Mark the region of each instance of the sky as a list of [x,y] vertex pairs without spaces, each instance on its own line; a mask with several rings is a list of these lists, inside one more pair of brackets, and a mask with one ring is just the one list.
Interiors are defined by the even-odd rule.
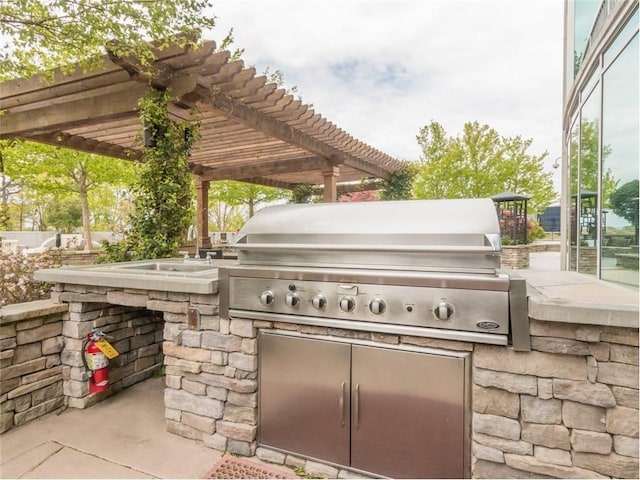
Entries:
[[557,0],[215,0],[216,30],[207,36],[219,42],[233,27],[234,48],[244,48],[243,60],[260,74],[266,69],[282,71],[287,89],[296,86],[304,103],[312,103],[315,111],[358,139],[398,159],[417,160],[422,153],[416,139],[421,127],[435,121],[441,124],[450,137],[462,133],[464,123],[474,121],[491,126],[504,137],[520,136],[534,140],[527,153],[538,155],[548,152],[544,170],[553,172],[556,191],[560,188],[560,171],[552,168],[555,159],[561,156],[562,119],[563,25],[564,1]]

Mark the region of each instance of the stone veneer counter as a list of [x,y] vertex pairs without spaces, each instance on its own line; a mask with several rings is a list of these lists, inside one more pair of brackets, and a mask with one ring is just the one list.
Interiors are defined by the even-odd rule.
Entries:
[[639,299],[638,292],[627,288],[573,272],[546,272],[521,270],[517,273],[526,279],[528,296],[529,316],[538,320],[635,328],[639,327]]

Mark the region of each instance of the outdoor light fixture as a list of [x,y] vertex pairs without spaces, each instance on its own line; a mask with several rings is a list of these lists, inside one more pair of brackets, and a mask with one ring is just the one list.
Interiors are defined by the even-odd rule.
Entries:
[[156,131],[153,125],[149,125],[144,118],[142,123],[143,143],[144,147],[156,147]]
[[553,168],[556,169],[560,166],[560,165],[559,161],[562,160],[562,157],[557,157],[552,165]]

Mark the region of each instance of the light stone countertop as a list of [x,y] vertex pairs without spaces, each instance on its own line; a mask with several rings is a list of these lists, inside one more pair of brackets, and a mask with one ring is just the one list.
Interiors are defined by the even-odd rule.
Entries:
[[210,264],[203,262],[185,262],[180,258],[172,258],[107,264],[72,266],[66,266],[54,269],[40,270],[36,271],[33,277],[37,280],[52,283],[116,287],[189,293],[208,294],[218,292],[218,267],[235,264],[236,260],[213,259]]
[[574,272],[562,271],[548,271],[518,270],[517,274],[525,278],[527,283],[529,317],[539,320],[634,328],[639,329],[639,296],[638,291]]

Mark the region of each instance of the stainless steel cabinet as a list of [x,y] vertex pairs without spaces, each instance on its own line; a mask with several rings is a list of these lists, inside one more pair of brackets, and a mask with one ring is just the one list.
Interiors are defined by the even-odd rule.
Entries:
[[349,465],[349,454],[350,432],[349,419],[350,345],[309,339],[267,334],[262,334],[260,341],[260,411],[259,436],[261,444],[274,447],[343,465]]
[[433,354],[273,334],[262,333],[260,341],[260,444],[377,474],[397,478],[463,478],[468,476],[469,445],[468,378],[468,354],[452,352]]

